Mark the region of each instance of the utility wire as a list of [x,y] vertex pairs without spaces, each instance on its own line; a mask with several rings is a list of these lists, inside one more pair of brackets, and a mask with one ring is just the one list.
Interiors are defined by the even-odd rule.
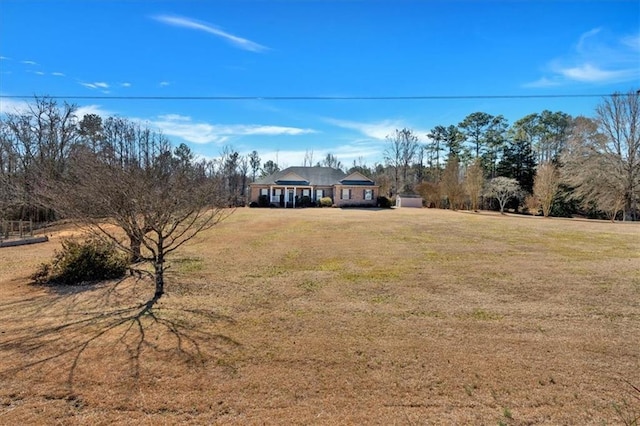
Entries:
[[[102,95],[88,96],[78,95],[62,96],[58,95],[52,96],[42,96],[49,99],[68,100],[197,100],[223,101],[232,100],[269,100],[274,101],[297,100],[317,101],[334,100],[379,100],[383,101],[394,100],[462,100],[485,99],[529,99],[560,98],[598,98],[612,96],[631,96],[627,93],[619,93],[615,94],[568,94],[526,95],[428,95],[406,96],[114,96]],[[0,99],[30,99],[38,96],[30,95],[0,95]]]

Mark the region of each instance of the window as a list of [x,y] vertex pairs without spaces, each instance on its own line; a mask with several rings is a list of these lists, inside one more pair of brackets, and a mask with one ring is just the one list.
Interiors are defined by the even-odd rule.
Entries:
[[373,190],[369,189],[365,189],[367,190],[364,190],[364,199],[367,200],[372,200],[373,198]]
[[269,192],[268,188],[261,188],[260,193],[260,195],[266,196],[270,195],[268,194]]
[[310,190],[308,189],[303,189],[302,194],[304,196],[310,196]]
[[345,200],[350,199],[350,189],[343,188],[342,191],[342,195],[341,199]]
[[323,194],[324,194],[322,189],[318,189],[317,191],[316,189],[316,200],[321,200],[319,199],[323,198]]
[[280,195],[282,190],[280,189],[274,189],[274,194],[275,196],[279,196]]

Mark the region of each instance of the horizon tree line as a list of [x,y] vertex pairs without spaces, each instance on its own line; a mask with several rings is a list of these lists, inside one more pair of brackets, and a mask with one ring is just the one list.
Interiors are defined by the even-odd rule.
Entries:
[[[360,158],[347,167],[333,153],[328,153],[314,165],[341,169],[347,172],[357,171],[373,179],[380,185],[382,194],[391,198],[402,193],[421,194],[427,206],[435,207],[481,209],[499,207],[495,197],[489,195],[491,181],[499,177],[512,179],[519,185],[503,206],[517,210],[522,206],[535,214],[540,210],[545,215],[567,215],[579,213],[595,217],[606,216],[612,219],[638,220],[638,201],[640,189],[639,93],[631,92],[604,98],[592,117],[573,117],[563,112],[544,111],[527,115],[511,124],[502,116],[479,112],[470,114],[457,124],[437,125],[423,136],[408,128],[398,129],[388,135],[382,162],[369,166]],[[204,176],[217,182],[219,193],[229,206],[246,205],[247,184],[281,169],[272,159],[263,162],[256,150],[244,156],[229,146],[223,147],[217,159],[198,159],[185,143],[173,148],[168,138],[125,118],[88,114],[81,118],[76,117],[77,106],[64,102],[61,106],[54,99],[39,98],[23,113],[5,114],[0,120],[0,204],[5,218],[48,220],[56,219],[56,212],[41,203],[36,193],[38,182],[56,180],[68,170],[70,157],[81,148],[123,167],[129,164],[150,165],[159,151],[171,151],[184,164],[190,164]],[[313,166],[313,151],[306,151],[304,165]],[[553,193],[543,186],[541,182],[547,182]]]

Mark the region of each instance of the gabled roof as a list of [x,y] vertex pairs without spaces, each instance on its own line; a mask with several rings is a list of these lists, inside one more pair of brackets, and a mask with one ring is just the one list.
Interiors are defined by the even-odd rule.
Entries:
[[309,180],[301,176],[294,172],[290,172],[283,176],[282,176],[275,180],[276,183],[281,185],[285,184],[294,185],[309,185]]
[[[328,167],[290,167],[273,174],[256,180],[253,184],[264,185],[281,185],[286,184],[326,186],[331,186],[336,184],[346,177],[346,174],[341,170]],[[292,177],[295,183],[288,183]]]
[[375,182],[362,174],[358,172],[354,172],[340,180],[340,183],[344,185],[375,185]]

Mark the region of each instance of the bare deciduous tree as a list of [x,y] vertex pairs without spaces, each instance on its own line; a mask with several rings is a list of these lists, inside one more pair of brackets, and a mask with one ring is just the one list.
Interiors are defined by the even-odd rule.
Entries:
[[[41,219],[42,210],[34,189],[35,183],[42,180],[56,179],[65,172],[69,154],[77,139],[76,106],[65,103],[61,108],[56,101],[48,97],[37,98],[25,111],[7,114],[2,119],[2,146],[8,150],[9,156],[5,158],[3,167],[10,167],[10,180],[21,199],[15,199],[14,207],[19,207],[21,218]],[[45,218],[51,218],[53,211],[45,211]]]
[[394,168],[395,192],[396,194],[403,191],[409,191],[410,187],[408,179],[408,172],[413,161],[419,149],[419,138],[409,129],[405,128],[401,130],[396,129],[394,133],[386,137],[389,143],[388,147],[384,150],[384,158],[388,165]]
[[494,198],[498,201],[500,208],[500,213],[504,215],[504,208],[507,202],[512,198],[518,195],[520,191],[520,187],[516,179],[503,177],[497,177],[490,180],[487,186],[485,194],[489,197]]
[[447,199],[449,203],[449,208],[456,211],[462,203],[464,195],[464,187],[460,179],[459,161],[457,157],[450,157],[444,169],[440,185],[442,193]]
[[163,295],[165,263],[167,257],[200,232],[215,225],[233,211],[222,207],[226,199],[218,182],[196,172],[191,162],[185,164],[184,159],[173,155],[170,149],[153,152],[149,163],[131,162],[123,166],[120,162],[107,161],[89,149],[79,149],[73,155],[68,173],[59,181],[46,187],[45,192],[51,205],[95,234],[101,235],[114,242],[123,250],[140,259],[152,263],[155,286],[154,296],[148,303],[149,308]]
[[595,120],[583,117],[576,118],[566,151],[562,158],[564,164],[563,177],[567,183],[574,187],[574,196],[580,198],[584,205],[595,204],[598,209],[607,212],[613,221],[618,211],[623,210],[623,220],[637,220],[637,202],[640,197],[640,95],[636,91],[625,94],[616,94],[606,99],[597,107]]
[[416,187],[416,192],[418,192],[424,201],[424,202],[427,207],[440,208],[442,207],[442,193],[441,186],[439,182],[425,182],[427,181],[419,183]]
[[524,206],[530,214],[534,216],[538,215],[541,206],[539,201],[534,195],[530,194],[525,197],[524,202]]
[[484,179],[482,163],[480,159],[476,158],[472,164],[468,167],[464,184],[467,194],[470,198],[471,208],[474,212],[478,210],[479,202],[484,185]]
[[542,209],[544,218],[549,216],[553,202],[559,187],[560,181],[559,173],[554,165],[548,161],[539,166],[534,179],[533,191],[533,195]]
[[309,167],[313,166],[313,154],[314,154],[313,150],[307,150],[309,149],[305,150],[305,153],[303,161],[303,166],[305,167]]

